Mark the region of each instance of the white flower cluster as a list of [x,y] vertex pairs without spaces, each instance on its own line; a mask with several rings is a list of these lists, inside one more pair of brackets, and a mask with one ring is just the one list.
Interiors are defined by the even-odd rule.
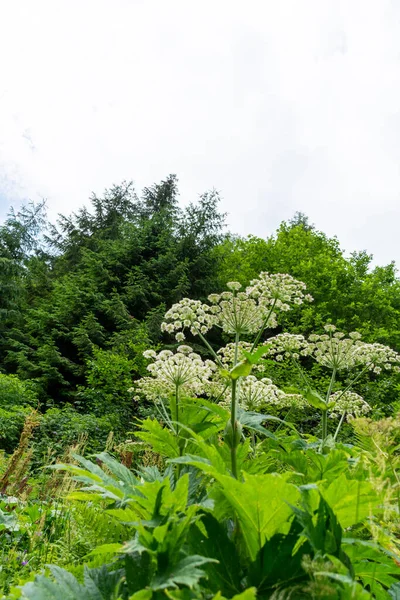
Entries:
[[297,359],[301,356],[306,356],[310,354],[310,347],[306,339],[302,335],[298,334],[282,333],[268,339],[268,345],[271,346],[268,352],[269,355],[274,357],[278,361],[282,361],[285,359],[293,358]]
[[271,380],[267,378],[263,378],[259,380],[254,376],[251,375],[240,381],[238,399],[240,405],[247,410],[254,410],[265,404],[272,404],[281,407],[285,393],[273,384]]
[[[212,294],[208,297],[209,301],[213,304],[212,309],[218,320],[217,325],[221,327],[226,333],[233,334],[250,334],[258,332],[262,326],[267,316],[266,312],[255,300],[251,298],[244,292],[238,292],[236,288],[234,291],[224,292],[221,294]],[[276,316],[272,313],[269,318],[266,327],[272,328],[277,326]],[[231,282],[227,285],[232,287],[236,282]]]
[[347,420],[351,420],[352,418],[364,416],[366,414],[371,411],[371,407],[361,396],[354,392],[349,391],[343,392],[338,391],[330,396],[330,401],[335,403],[328,413],[331,418],[340,418],[345,412],[347,416]]
[[357,356],[356,356],[358,363],[367,366],[372,371],[377,374],[381,373],[382,369],[387,370],[392,370],[396,372],[400,372],[400,355],[389,347],[378,343],[368,344],[370,343],[360,343],[357,349]]
[[[297,394],[287,394],[274,385],[271,379],[267,378],[258,379],[254,376],[250,375],[240,381],[237,390],[237,400],[239,405],[246,410],[253,411],[267,406],[272,405],[279,409],[295,407],[300,408],[305,408],[307,404],[303,397]],[[225,407],[230,407],[230,394],[227,389],[220,404]]]
[[[250,411],[255,410],[266,405],[271,404],[280,408],[288,405],[287,404],[286,394],[272,383],[271,379],[267,378],[257,379],[255,376],[251,375],[240,381],[237,390],[237,403],[243,408]],[[229,390],[225,390],[224,396],[220,403],[223,407],[229,407],[231,399]]]
[[370,344],[361,341],[361,334],[357,332],[351,332],[347,338],[344,333],[336,331],[335,325],[329,324],[325,326],[326,334],[309,336],[309,342],[312,356],[319,363],[332,369],[335,368],[336,370],[349,369],[359,366],[366,367],[370,370],[378,374],[384,369],[400,372],[400,355],[390,348],[381,344],[376,343]]
[[360,341],[361,335],[357,332],[350,333],[347,339],[344,333],[336,331],[336,327],[331,324],[327,324],[324,328],[327,333],[321,335],[313,334],[308,337],[310,352],[311,356],[320,364],[338,371],[344,369],[350,369],[359,364],[361,364],[357,357],[359,348],[362,343]]
[[303,282],[297,280],[287,274],[271,274],[263,271],[256,280],[251,281],[246,291],[249,296],[257,300],[260,306],[268,306],[275,305],[276,309],[284,311],[290,310],[290,304],[301,305],[305,301],[310,302],[313,300],[312,296],[304,293],[306,286]]
[[[306,301],[312,301],[312,297],[304,292],[306,285],[287,274],[270,274],[263,271],[257,279],[253,280],[244,291],[240,291],[242,286],[239,282],[233,281],[227,283],[228,290],[219,294],[211,294],[208,299],[212,306],[199,301],[185,298],[168,310],[161,327],[162,331],[169,333],[175,333],[176,340],[181,341],[185,340],[184,329],[189,329],[193,335],[204,334],[214,326],[219,326],[228,334],[253,334],[260,330],[262,326],[272,328],[277,326],[276,314],[272,312],[272,308],[283,311],[290,310],[291,304],[299,305]],[[268,323],[265,322],[268,317]]]
[[173,305],[165,314],[164,321],[161,325],[161,331],[169,333],[177,332],[175,336],[178,342],[184,341],[185,337],[183,330],[188,328],[194,336],[200,333],[204,334],[216,324],[217,320],[211,307],[197,300],[192,300],[188,298],[184,298],[178,303]]
[[144,377],[136,383],[136,389],[148,399],[156,401],[160,398],[176,393],[177,387],[183,394],[197,396],[203,394],[209,381],[213,375],[217,368],[214,362],[209,360],[203,361],[199,355],[193,352],[189,346],[179,346],[175,354],[168,350],[164,350],[157,354],[152,349],[144,352],[145,357],[154,360],[147,367],[152,377]]

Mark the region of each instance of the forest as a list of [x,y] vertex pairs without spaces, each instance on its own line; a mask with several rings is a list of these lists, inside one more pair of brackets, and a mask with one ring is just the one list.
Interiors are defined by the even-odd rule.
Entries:
[[44,202],[10,210],[0,227],[0,595],[11,600],[193,600],[400,599],[400,281],[394,262],[378,267],[366,250],[346,254],[339,241],[318,230],[303,213],[297,213],[266,239],[229,233],[217,191],[207,191],[192,203],[181,205],[176,175],[139,192],[127,181],[90,198],[89,206],[49,223]]

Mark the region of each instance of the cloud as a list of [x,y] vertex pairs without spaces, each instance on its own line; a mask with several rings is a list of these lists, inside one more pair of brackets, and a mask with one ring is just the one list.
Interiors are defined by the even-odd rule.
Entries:
[[337,234],[346,250],[365,249],[374,254],[378,263],[400,260],[396,223],[400,216],[400,69],[399,5],[389,0],[301,0],[210,1],[158,0],[35,0],[3,1],[0,6],[0,199],[3,211],[11,202],[46,197],[52,214],[67,213],[85,203],[93,190],[98,192],[124,179],[133,179],[139,189],[175,172],[179,176],[182,202],[194,200],[199,193],[213,187],[221,191],[232,230],[266,236],[299,209],[329,235]]

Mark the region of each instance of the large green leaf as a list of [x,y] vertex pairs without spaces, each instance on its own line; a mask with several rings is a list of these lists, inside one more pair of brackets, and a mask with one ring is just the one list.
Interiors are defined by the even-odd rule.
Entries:
[[255,560],[250,566],[247,580],[250,585],[256,586],[261,597],[268,596],[276,589],[297,584],[308,577],[302,567],[302,561],[305,554],[312,555],[312,549],[308,542],[303,543],[300,550],[295,551],[301,532],[301,526],[297,521],[293,521],[290,530],[287,534],[283,534],[279,533],[274,535],[267,541],[259,552]]
[[[341,547],[342,541],[342,529],[334,512],[322,496],[314,489],[310,490],[302,490],[303,498],[302,508],[292,506],[297,520],[303,528],[302,534],[305,537],[315,553],[322,556],[331,555],[336,557],[342,560],[343,554]],[[313,508],[317,494],[319,498],[318,508],[314,511]]]
[[349,480],[343,472],[339,477],[333,480],[327,487],[321,486],[321,492],[323,496],[336,515],[343,529],[362,522],[368,517],[376,514],[381,502],[369,481]]
[[84,578],[84,583],[82,584],[69,572],[57,566],[51,565],[49,567],[52,577],[51,579],[42,575],[37,576],[34,581],[26,584],[22,587],[22,598],[30,600],[117,600],[119,584],[123,574],[119,571],[111,572],[105,567],[98,569],[90,570],[85,567]]
[[205,572],[200,567],[212,561],[212,559],[197,555],[192,555],[182,559],[178,562],[170,566],[163,572],[154,577],[150,584],[151,588],[156,591],[168,588],[175,588],[181,585],[191,588],[198,583],[201,578],[205,576]]
[[236,544],[229,538],[226,525],[219,522],[211,513],[205,513],[202,517],[201,522],[195,524],[191,529],[188,540],[192,549],[201,550],[202,555],[211,558],[216,559],[219,563],[208,563],[205,568],[208,577],[209,585],[212,590],[219,591],[225,595],[230,595],[241,590],[242,567]]
[[295,486],[286,482],[281,476],[269,474],[263,475],[255,475],[243,474],[243,482],[230,477],[217,474],[215,477],[219,483],[221,492],[230,506],[233,513],[237,520],[250,560],[254,561],[267,540],[280,531],[286,533],[290,530],[290,519],[293,514],[289,504],[296,504],[300,497],[300,492]]
[[168,429],[164,427],[155,419],[147,419],[141,423],[141,430],[136,433],[135,435],[150,445],[154,451],[165,457],[172,458],[178,457],[180,453],[176,436]]
[[387,554],[372,542],[362,542],[358,540],[349,540],[350,543],[346,544],[346,552],[349,556],[352,562],[356,578],[360,580],[366,586],[375,594],[377,598],[383,598],[387,597],[387,589],[396,584],[400,578],[400,568],[393,558]]
[[323,397],[315,390],[311,388],[307,388],[304,393],[304,396],[310,405],[315,408],[319,410],[325,411],[327,410],[327,406],[325,401]]

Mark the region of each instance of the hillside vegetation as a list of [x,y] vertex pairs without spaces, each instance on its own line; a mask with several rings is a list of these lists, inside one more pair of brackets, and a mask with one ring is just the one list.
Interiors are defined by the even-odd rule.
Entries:
[[227,232],[217,192],[208,192],[184,208],[179,204],[177,178],[173,176],[136,194],[131,182],[112,187],[102,197],[92,196],[90,207],[49,224],[44,204],[26,206],[10,214],[0,228],[0,526],[2,549],[0,584],[4,598],[40,600],[110,600],[303,598],[334,599],[400,598],[399,492],[400,390],[400,284],[394,263],[376,267],[366,251],[345,254],[336,238],[328,238],[299,213],[267,239],[237,236]]

